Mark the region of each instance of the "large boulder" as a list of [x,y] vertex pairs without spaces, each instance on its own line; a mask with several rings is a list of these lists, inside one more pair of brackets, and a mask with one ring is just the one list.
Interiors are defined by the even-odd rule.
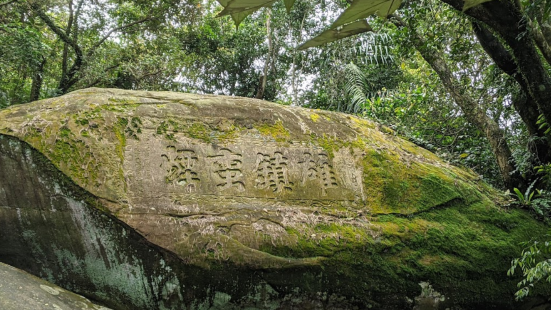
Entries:
[[447,164],[433,154],[395,136],[389,129],[381,131],[375,123],[343,114],[284,106],[253,99],[163,92],[143,92],[108,89],[85,89],[56,98],[11,107],[0,112],[0,260],[117,309],[227,309],[248,307],[262,309],[411,309],[518,309],[513,296],[518,280],[505,276],[512,257],[519,255],[519,243],[544,232],[545,228],[524,212],[500,206],[498,194],[471,172]]
[[0,262],[0,279],[2,279],[0,283],[0,309],[5,310],[37,309],[68,310],[82,309],[103,310],[110,310],[108,308],[94,304],[87,299],[25,272]]

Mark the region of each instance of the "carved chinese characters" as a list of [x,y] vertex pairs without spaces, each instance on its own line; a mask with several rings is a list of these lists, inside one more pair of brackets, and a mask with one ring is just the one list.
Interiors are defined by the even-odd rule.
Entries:
[[327,154],[323,153],[318,154],[314,155],[309,152],[305,152],[304,155],[303,160],[298,163],[301,165],[302,175],[301,185],[305,185],[307,180],[312,180],[318,183],[321,188],[322,193],[323,197],[327,195],[327,189],[337,187],[337,184],[332,167],[329,163]]
[[242,163],[242,155],[234,153],[228,149],[222,149],[219,154],[209,157],[209,159],[215,167],[214,173],[217,177],[218,183],[216,185],[222,190],[228,189],[234,187],[239,191],[245,191],[245,186],[242,180],[243,175],[241,171]]
[[193,150],[181,149],[177,149],[173,146],[167,146],[166,153],[161,156],[166,162],[166,179],[167,183],[171,183],[183,186],[187,191],[191,192],[196,191],[197,184],[200,180],[197,175],[197,172],[193,171],[194,166],[198,163],[198,158]]
[[189,193],[197,192],[200,182],[207,180],[213,185],[206,185],[202,193],[222,194],[234,191],[243,192],[247,190],[259,192],[270,192],[275,194],[292,193],[297,185],[304,189],[300,192],[305,193],[305,188],[312,188],[311,193],[319,193],[316,195],[327,196],[328,189],[339,187],[329,156],[324,152],[311,150],[305,151],[297,148],[291,156],[279,150],[259,152],[255,154],[241,154],[228,148],[222,148],[205,153],[186,147],[178,148],[172,145],[166,148],[166,152],[161,155],[164,161],[166,183],[182,186]]
[[146,158],[140,159],[141,164],[152,168],[139,173],[141,178],[159,179],[159,186],[165,186],[161,183],[174,185],[165,187],[166,191],[178,195],[202,195],[254,197],[297,199],[335,199],[339,196],[346,200],[354,198],[354,191],[346,180],[341,180],[342,175],[338,176],[333,166],[333,158],[320,148],[267,146],[261,147],[245,147],[241,145],[232,145],[221,147],[213,145],[192,143],[184,141],[179,143],[175,141],[157,152],[162,160],[160,166],[162,170],[146,162]]
[[257,159],[254,171],[257,171],[256,187],[262,189],[270,189],[274,192],[291,191],[293,183],[289,182],[288,177],[288,171],[287,158],[280,152],[275,152],[272,156],[261,153],[257,153]]

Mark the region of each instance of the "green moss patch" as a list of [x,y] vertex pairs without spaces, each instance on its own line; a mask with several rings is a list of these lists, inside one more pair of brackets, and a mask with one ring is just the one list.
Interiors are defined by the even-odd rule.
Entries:
[[281,120],[277,120],[274,124],[270,124],[264,123],[253,126],[264,136],[270,137],[274,139],[275,141],[280,142],[287,142],[290,137],[290,132],[286,129]]

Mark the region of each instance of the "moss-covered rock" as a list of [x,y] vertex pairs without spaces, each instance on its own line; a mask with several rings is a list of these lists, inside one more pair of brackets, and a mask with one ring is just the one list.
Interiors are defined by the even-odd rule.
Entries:
[[[152,308],[177,308],[184,304],[192,308],[337,308],[409,309],[423,298],[423,287],[434,291],[440,308],[487,309],[517,309],[513,296],[516,280],[505,277],[511,258],[519,254],[519,243],[544,232],[545,228],[522,211],[501,207],[499,194],[470,172],[445,163],[431,153],[397,137],[380,131],[374,123],[343,114],[289,107],[246,98],[154,92],[137,92],[109,89],[86,89],[55,98],[0,110],[0,207],[0,224],[5,223],[9,233],[0,236],[0,245],[11,245],[16,251],[0,246],[0,259],[115,307]],[[16,186],[9,183],[15,172],[26,177]],[[18,264],[16,257],[28,256]]]

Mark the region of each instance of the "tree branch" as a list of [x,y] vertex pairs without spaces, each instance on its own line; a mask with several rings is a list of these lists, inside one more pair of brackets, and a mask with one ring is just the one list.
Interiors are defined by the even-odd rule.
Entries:
[[65,33],[62,29],[55,24],[40,8],[35,2],[31,3],[31,7],[35,12],[58,37],[64,42],[71,46],[77,55],[77,57],[82,57],[82,51],[78,45],[69,37]]
[[36,2],[30,3],[31,8],[61,40],[67,44],[72,47],[75,53],[76,57],[71,67],[68,72],[64,73],[58,87],[62,94],[66,93],[72,85],[74,85],[78,79],[74,78],[79,71],[84,62],[83,57],[83,53],[81,49],[76,42],[67,35],[61,28],[57,26],[39,6]]
[[81,9],[83,5],[84,0],[80,0],[78,4],[77,3],[77,8],[74,15],[74,21],[72,26],[73,28],[73,41],[77,42],[78,38],[78,20],[80,15]]
[[122,30],[133,26],[153,19],[151,16],[148,16],[144,18],[139,20],[122,26],[111,29],[104,37],[97,42],[91,47],[86,56],[91,56],[99,46],[109,38],[111,34],[115,33],[114,32]]
[[[68,60],[68,44],[64,43],[63,51],[62,56],[62,67],[61,71],[62,75],[62,80],[65,79],[65,76],[67,72]],[[71,0],[69,2],[69,16],[67,24],[65,31],[65,33],[69,38],[71,32],[74,15],[73,6],[73,1]]]
[[0,3],[0,7],[9,5],[10,4],[17,2],[19,0],[11,0],[13,1],[9,1],[4,3]]
[[480,105],[463,89],[463,85],[458,81],[448,65],[440,50],[427,44],[427,41],[416,30],[411,19],[407,25],[399,16],[392,15],[390,21],[400,28],[404,27],[408,29],[409,35],[412,42],[417,50],[425,60],[438,75],[442,84],[454,100],[456,104],[460,107],[466,119],[478,129],[483,132],[489,143],[493,153],[496,158],[503,180],[507,188],[512,189],[519,186],[523,182],[521,176],[515,168],[513,157],[502,130],[496,122],[488,116],[485,109]]
[[136,81],[141,81],[151,76],[155,76],[162,73],[164,71],[161,69],[159,70],[157,70],[157,71],[145,74],[138,78],[136,78]]
[[549,65],[550,63],[551,65],[551,47],[550,47],[541,30],[533,28],[534,41],[535,41],[538,48]]
[[[102,79],[101,78],[97,78],[97,79],[87,85],[85,88],[89,88],[94,86],[101,82]],[[108,72],[121,66],[119,65],[121,64],[116,64],[106,68],[104,71],[104,72]]]

